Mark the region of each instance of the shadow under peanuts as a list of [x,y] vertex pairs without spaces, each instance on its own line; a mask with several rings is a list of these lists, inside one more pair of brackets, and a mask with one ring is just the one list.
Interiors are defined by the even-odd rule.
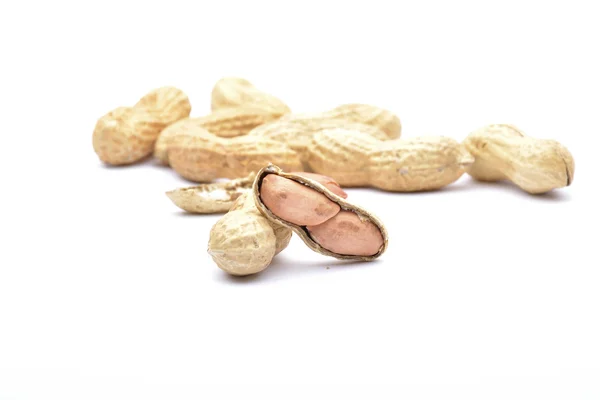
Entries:
[[275,281],[287,278],[293,278],[299,275],[315,275],[320,274],[333,273],[351,268],[371,268],[376,266],[381,263],[380,259],[370,261],[340,260],[324,256],[324,261],[299,261],[288,258],[283,254],[279,254],[273,260],[269,267],[259,273],[245,276],[237,276],[231,275],[221,270],[216,266],[218,275],[217,280],[227,283],[236,284],[249,284],[255,282],[262,282]]
[[210,217],[220,217],[226,214],[224,212],[202,213],[197,213],[189,212],[182,210],[178,210],[173,212],[172,211],[172,215],[178,218],[203,218],[210,219]]
[[115,165],[103,162],[99,160],[99,166],[104,169],[111,170],[129,169],[133,169],[137,167],[141,167],[154,166],[156,161],[150,154],[142,159],[139,160],[132,163]]
[[568,191],[568,187],[560,188],[541,194],[531,194],[526,192],[508,180],[503,181],[491,182],[478,181],[472,178],[468,178],[464,185],[474,190],[480,189],[482,190],[503,192],[507,192],[518,197],[525,198],[532,201],[559,202],[566,202],[571,201],[571,197]]

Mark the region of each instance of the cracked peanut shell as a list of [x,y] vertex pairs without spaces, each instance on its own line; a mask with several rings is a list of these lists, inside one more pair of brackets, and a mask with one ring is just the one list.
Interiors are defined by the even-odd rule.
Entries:
[[[321,184],[316,181],[297,174],[290,173],[286,173],[276,165],[270,164],[258,172],[253,185],[253,192],[254,200],[259,211],[271,221],[285,227],[289,228],[297,234],[310,249],[320,254],[344,260],[354,260],[371,261],[377,258],[387,250],[388,241],[388,236],[387,231],[381,220],[363,208],[354,204],[335,194]],[[374,224],[381,235],[382,240],[382,244],[376,252],[370,255],[340,254],[329,250],[319,244],[311,235],[307,227],[293,224],[273,214],[263,202],[261,196],[261,186],[264,178],[270,174],[275,174],[281,177],[289,179],[301,184],[305,185],[323,195],[333,202],[340,206],[341,210],[352,212],[358,216],[360,220]]]

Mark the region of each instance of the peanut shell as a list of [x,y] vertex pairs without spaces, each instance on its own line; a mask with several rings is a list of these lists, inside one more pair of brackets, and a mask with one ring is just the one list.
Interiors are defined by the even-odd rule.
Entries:
[[274,256],[284,249],[289,243],[291,236],[291,230],[278,224],[272,223],[257,210],[252,193],[245,193],[238,198],[229,212],[222,217],[211,229],[207,251],[219,268],[232,275],[240,276],[254,274],[262,271],[269,266]]
[[[254,200],[259,211],[270,220],[281,225],[289,228],[297,234],[309,248],[318,253],[340,259],[353,260],[371,261],[383,254],[387,247],[388,243],[388,239],[387,232],[383,224],[378,218],[361,207],[353,204],[338,196],[321,184],[316,181],[296,174],[285,173],[280,167],[270,164],[258,172],[253,185],[253,192]],[[280,218],[271,212],[267,206],[263,203],[260,192],[263,179],[269,174],[273,174],[296,181],[324,195],[329,199],[339,205],[342,210],[350,211],[358,215],[361,220],[372,222],[379,230],[383,239],[383,243],[376,253],[368,256],[362,255],[357,255],[341,254],[335,253],[323,247],[312,238],[306,227],[293,224]]]
[[271,113],[280,116],[291,112],[289,107],[282,101],[276,97],[260,90],[247,80],[239,77],[224,77],[218,81],[214,86],[211,95],[211,108],[213,112],[224,108],[233,108],[245,106],[250,106],[266,110]]
[[152,153],[155,142],[163,129],[167,126],[189,115],[191,108],[188,97],[179,89],[172,87],[164,87],[153,90],[144,96],[132,107],[119,107],[103,116],[97,122],[93,134],[93,147],[101,161],[114,165],[121,165],[134,163],[144,158]]
[[222,213],[229,211],[235,202],[242,194],[250,192],[256,173],[251,173],[247,177],[231,180],[227,182],[203,184],[196,186],[175,189],[166,193],[175,205],[188,212],[201,214]]
[[485,126],[473,132],[462,142],[475,158],[475,168],[468,171],[474,178],[480,180],[492,181],[506,179],[511,181],[523,190],[531,194],[540,194],[548,192],[554,189],[570,186],[574,177],[574,161],[573,157],[567,148],[555,140],[533,138],[526,136],[514,126],[502,124]]

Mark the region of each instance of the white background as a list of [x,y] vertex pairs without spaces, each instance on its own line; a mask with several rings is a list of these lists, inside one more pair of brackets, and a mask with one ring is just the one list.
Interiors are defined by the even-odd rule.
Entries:
[[[208,2],[3,2],[0,8],[1,203],[0,216],[0,399],[37,399],[348,398],[351,394],[360,398],[600,399],[600,264],[598,256],[598,161],[600,96],[599,27],[595,2],[467,1],[438,2],[216,1]],[[189,216],[174,206],[163,192],[189,183],[151,161],[131,167],[103,167],[92,150],[91,137],[96,119],[114,107],[133,104],[150,89],[168,84],[182,88],[191,98],[193,117],[208,113],[211,87],[221,76],[240,75],[285,100],[295,112],[320,111],[348,102],[372,103],[394,111],[402,118],[403,136],[446,135],[461,141],[470,131],[490,123],[514,123],[531,136],[557,139],[570,149],[576,161],[574,185],[543,196],[531,197],[510,184],[477,184],[467,176],[442,191],[419,194],[392,194],[366,189],[347,190],[354,201],[376,212],[386,223],[390,236],[390,249],[375,263],[349,265],[311,252],[297,237],[264,274],[234,280],[216,267],[206,252],[209,230],[220,216]]]

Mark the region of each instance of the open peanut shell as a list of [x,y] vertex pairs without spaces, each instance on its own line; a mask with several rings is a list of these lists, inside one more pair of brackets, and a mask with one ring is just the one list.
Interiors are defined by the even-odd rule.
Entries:
[[[257,209],[271,221],[289,228],[298,235],[309,248],[318,253],[339,259],[348,260],[354,260],[371,261],[377,258],[384,253],[388,245],[388,234],[386,229],[380,219],[363,208],[352,203],[335,194],[321,184],[311,179],[291,173],[287,173],[275,165],[270,164],[258,171],[252,187],[252,191]],[[261,187],[263,179],[270,174],[275,174],[281,177],[289,179],[306,186],[322,194],[340,206],[341,210],[349,211],[355,213],[361,221],[367,221],[373,223],[379,231],[383,239],[383,243],[375,254],[367,256],[362,255],[340,254],[331,251],[325,248],[315,241],[309,232],[306,227],[294,224],[280,218],[271,212],[269,208],[264,204],[261,198]]]

